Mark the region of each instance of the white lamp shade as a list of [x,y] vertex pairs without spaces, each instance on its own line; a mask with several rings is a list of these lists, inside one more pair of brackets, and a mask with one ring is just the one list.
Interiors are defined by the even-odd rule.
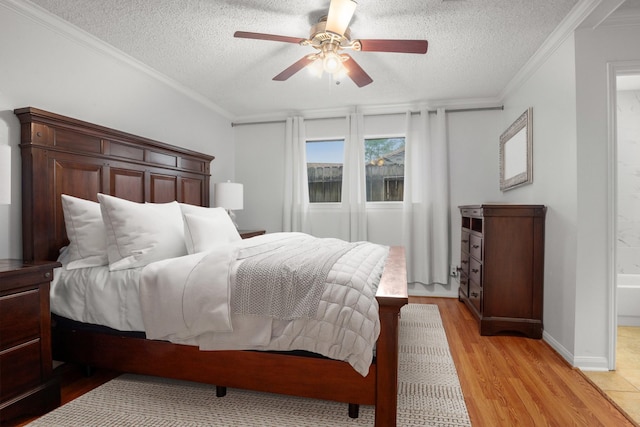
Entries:
[[233,183],[229,181],[227,182],[214,184],[214,207],[222,207],[228,210],[239,210],[243,209],[243,185],[238,183]]
[[11,202],[11,146],[0,146],[0,205],[9,205]]

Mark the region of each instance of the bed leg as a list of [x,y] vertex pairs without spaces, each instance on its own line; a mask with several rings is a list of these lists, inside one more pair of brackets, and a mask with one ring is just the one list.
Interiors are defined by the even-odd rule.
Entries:
[[227,390],[228,389],[224,386],[216,386],[216,397],[222,397],[226,396]]
[[83,366],[84,370],[84,374],[86,378],[93,376],[94,372],[95,372],[93,367],[89,365],[85,365]]
[[348,411],[349,417],[354,419],[359,417],[359,404],[355,404],[349,403],[348,406]]

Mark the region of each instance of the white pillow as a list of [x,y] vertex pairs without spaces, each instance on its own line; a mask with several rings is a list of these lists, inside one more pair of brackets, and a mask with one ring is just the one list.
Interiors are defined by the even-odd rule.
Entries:
[[70,242],[68,249],[68,262],[65,266],[67,270],[108,265],[106,234],[99,203],[63,194],[61,199],[67,235]]
[[210,250],[219,245],[241,240],[241,237],[227,212],[222,208],[207,208],[191,205],[181,204],[184,220],[184,234],[187,253],[192,254]]
[[187,253],[184,241],[183,221],[180,206],[177,202],[159,204],[155,203],[138,203],[102,194],[98,195],[107,237],[107,250],[109,262],[109,269],[113,271],[144,266],[155,261],[186,255]]

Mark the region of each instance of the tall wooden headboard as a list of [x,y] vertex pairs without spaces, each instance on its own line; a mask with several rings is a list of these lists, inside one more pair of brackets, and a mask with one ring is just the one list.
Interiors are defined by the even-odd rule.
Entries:
[[21,123],[23,256],[25,260],[57,260],[60,248],[68,243],[61,204],[61,195],[65,194],[96,201],[98,192],[138,202],[154,202],[159,203],[175,201],[205,206],[209,206],[210,164],[214,157],[41,110],[28,107],[14,110]]

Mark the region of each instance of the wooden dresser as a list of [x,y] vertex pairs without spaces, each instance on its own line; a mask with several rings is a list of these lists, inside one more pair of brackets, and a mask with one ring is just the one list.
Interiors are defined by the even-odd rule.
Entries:
[[51,321],[49,307],[49,290],[54,268],[61,265],[56,262],[40,262],[24,263],[19,260],[0,260],[0,425],[6,420],[25,415],[37,415],[48,411],[60,405],[60,389],[58,380],[52,376]]
[[517,333],[533,338],[542,338],[544,258],[544,228],[546,209],[544,205],[518,205],[484,204],[480,205],[459,206],[462,219],[461,242],[461,258],[459,299],[467,305],[473,315],[478,319],[481,335],[493,335],[503,333]]

